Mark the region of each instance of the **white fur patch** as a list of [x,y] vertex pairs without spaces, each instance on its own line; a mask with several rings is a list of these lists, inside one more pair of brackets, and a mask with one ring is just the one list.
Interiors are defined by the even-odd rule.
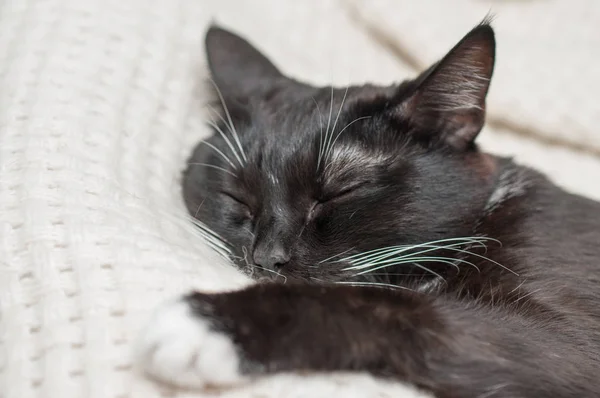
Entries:
[[143,331],[137,351],[137,360],[146,373],[159,380],[171,384],[188,388],[202,388],[208,386],[232,386],[242,383],[245,379],[239,372],[240,359],[233,343],[227,335],[211,329],[211,321],[198,315],[192,314],[189,304],[180,300],[168,304],[158,309],[148,326]]
[[507,200],[515,197],[524,195],[530,184],[526,177],[526,173],[520,168],[514,167],[510,167],[502,172],[500,176],[499,181],[494,191],[488,200],[485,208],[487,213],[490,213]]

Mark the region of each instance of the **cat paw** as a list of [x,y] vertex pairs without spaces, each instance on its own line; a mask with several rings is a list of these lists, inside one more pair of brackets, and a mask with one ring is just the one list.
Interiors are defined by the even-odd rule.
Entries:
[[210,318],[193,313],[187,301],[180,300],[168,304],[162,307],[157,311],[147,327],[143,331],[138,345],[137,356],[139,363],[145,372],[156,379],[174,385],[187,388],[224,387],[234,386],[243,382],[245,378],[240,373],[240,359],[235,346],[229,336],[212,328],[213,323]]

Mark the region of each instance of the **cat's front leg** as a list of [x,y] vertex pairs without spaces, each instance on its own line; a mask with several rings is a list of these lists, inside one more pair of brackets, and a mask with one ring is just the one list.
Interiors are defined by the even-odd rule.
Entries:
[[[188,387],[201,387],[209,385],[229,386],[239,384],[253,377],[283,371],[305,371],[366,370],[372,373],[389,376],[398,374],[398,369],[420,379],[426,367],[420,360],[427,333],[420,337],[413,336],[410,327],[419,324],[433,332],[440,327],[420,297],[381,290],[330,286],[265,284],[230,293],[214,294],[195,293],[180,301],[167,305],[158,311],[152,323],[146,330],[141,342],[140,357],[147,372],[164,381]],[[402,354],[390,346],[390,340],[401,342],[407,347]]]
[[147,372],[160,380],[187,387],[234,386],[258,376],[289,371],[366,371],[374,375],[396,379],[433,393],[437,398],[522,397],[552,397],[593,396],[586,381],[594,376],[599,363],[579,346],[547,326],[520,314],[514,309],[467,303],[447,297],[435,298],[407,291],[345,286],[293,285],[266,284],[224,294],[193,294],[160,310],[142,338],[140,357]]

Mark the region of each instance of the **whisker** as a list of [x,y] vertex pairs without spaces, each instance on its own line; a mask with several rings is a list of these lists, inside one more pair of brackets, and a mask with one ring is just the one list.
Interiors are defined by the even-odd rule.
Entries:
[[247,267],[252,267],[252,266],[251,262],[250,264],[247,258],[248,256],[248,251],[246,247],[247,246],[242,246],[242,252],[244,255],[243,259]]
[[243,228],[243,230],[249,233],[253,238],[255,237],[255,233],[247,227]]
[[[369,275],[373,271],[392,266],[406,263],[410,264],[420,262],[430,262],[435,263],[437,262],[451,265],[459,271],[461,270],[455,262],[463,262],[473,266],[478,269],[474,264],[465,260],[460,259],[456,259],[448,257],[410,257],[405,259],[391,259],[371,264],[368,264],[374,267],[370,268],[362,266],[358,269],[367,269],[357,274],[358,275],[365,274],[369,273]],[[357,269],[356,267],[347,267],[342,271]]]
[[407,245],[401,245],[391,246],[380,248],[375,249],[364,252],[358,253],[354,255],[337,260],[339,262],[352,260],[358,257],[363,257],[367,255],[376,255],[384,253],[392,250],[418,248],[422,246],[432,246],[439,243],[452,242],[464,242],[464,244],[472,243],[474,242],[483,244],[484,241],[496,241],[495,239],[483,237],[462,237],[458,238],[450,238],[438,240],[427,242],[421,244]]
[[204,241],[204,243],[208,245],[211,249],[223,258],[229,262],[230,260],[230,256],[229,252],[225,251],[224,251],[220,248],[212,243],[206,240],[207,239],[203,237]]
[[406,264],[410,264],[415,266],[425,271],[442,279],[444,278],[439,274],[425,266],[411,259],[408,260],[398,260],[397,262],[393,262],[389,264],[379,266],[375,268],[364,271],[362,271],[354,275],[355,276],[363,275],[367,274],[372,270],[377,270],[391,266],[395,265]]
[[231,250],[227,247],[225,242],[219,238],[214,236],[206,231],[199,228],[196,228],[194,232],[196,234],[213,250],[224,258],[229,261],[231,254]]
[[[463,237],[461,238],[451,238],[413,245],[401,245],[372,250],[339,259],[333,262],[348,262],[351,264],[341,270],[346,271],[358,271],[355,276],[371,274],[375,271],[397,265],[406,264],[411,264],[443,279],[440,275],[423,265],[424,262],[437,262],[451,265],[460,271],[458,264],[467,264],[473,267],[480,273],[480,268],[472,262],[461,258],[457,258],[441,256],[423,256],[423,254],[435,251],[448,250],[484,259],[518,276],[518,274],[494,260],[482,255],[470,251],[469,248],[475,245],[488,249],[484,242],[492,241],[499,242],[495,239],[483,237]],[[425,249],[418,251],[414,252],[415,249]]]
[[318,159],[317,168],[318,169],[319,169],[325,149],[324,145],[327,140],[328,134],[329,136],[329,131],[333,109],[334,92],[334,88],[335,87],[331,86],[331,93],[330,108],[327,126],[325,133],[325,138],[324,136],[323,142],[320,146]]
[[327,258],[326,259],[319,262],[316,264],[321,264],[330,260],[334,258],[344,254],[354,249],[353,247],[342,252]]
[[[366,262],[370,262],[376,259],[386,258],[415,249],[422,248],[434,248],[423,251],[424,252],[428,252],[436,250],[442,250],[446,248],[477,243],[483,245],[483,241],[487,239],[459,238],[450,238],[448,239],[439,240],[413,245],[401,245],[381,248],[372,250],[337,260],[337,262],[344,262],[349,261],[356,265]],[[435,244],[449,242],[458,242],[450,245],[438,246]],[[412,255],[421,253],[423,252],[413,253],[407,255]]]
[[397,272],[399,273],[381,272],[377,272],[373,273],[369,273],[369,276],[403,276],[412,277],[423,276],[423,274],[421,273],[403,273]]
[[[222,243],[223,246],[226,247],[230,246],[228,242],[225,240],[218,234],[209,228],[208,226],[197,219],[193,218],[190,215],[188,218],[191,223],[196,227],[195,231],[201,231],[206,234]],[[232,251],[231,250],[227,248],[228,251]]]
[[203,199],[199,206],[198,207],[194,215],[194,218],[196,218],[202,206],[206,199]]
[[299,239],[302,235],[302,234],[304,231],[307,225],[307,223],[304,223],[304,224],[301,229],[296,239]]
[[331,152],[335,146],[335,144],[342,133],[349,127],[356,122],[362,120],[371,118],[373,116],[364,116],[355,119],[346,125],[336,136],[331,145],[329,149],[328,156],[327,154],[326,159],[331,156]]
[[197,227],[196,231],[203,233],[206,237],[219,243],[223,248],[224,249],[230,252],[232,251],[228,248],[229,244],[216,233],[209,228],[204,224],[196,220],[194,222],[192,219],[192,225],[193,223],[195,227]]
[[274,274],[278,276],[283,278],[283,283],[285,284],[287,281],[287,277],[284,275],[274,270],[269,269],[264,267],[257,264],[253,264],[252,266],[263,270]]
[[471,252],[467,250],[463,250],[454,248],[449,248],[448,250],[456,251],[459,252],[467,254],[486,260],[492,263],[515,275],[515,276],[519,276],[520,275],[516,272],[501,264],[496,261],[491,259],[488,257]]
[[324,160],[326,161],[330,155],[333,135],[343,108],[348,91],[349,87],[346,87],[339,109],[329,136],[328,141],[326,145],[326,149],[325,156]]
[[356,286],[366,286],[375,287],[388,288],[404,290],[413,291],[415,290],[403,286],[391,284],[382,283],[374,282],[363,282],[341,281],[337,281],[336,284]]
[[377,265],[384,264],[401,259],[406,260],[428,259],[439,260],[440,262],[451,263],[459,272],[459,267],[455,263],[459,262],[468,264],[474,267],[480,273],[480,269],[473,263],[463,259],[447,257],[432,256],[420,257],[414,257],[417,255],[439,250],[442,249],[452,250],[452,247],[458,245],[458,244],[440,247],[434,246],[430,249],[408,254],[397,258],[395,257],[390,259],[386,259],[396,254],[394,253],[385,255],[384,259],[377,258],[368,262],[355,262],[353,267],[349,268],[358,269],[368,268],[371,265]]
[[319,115],[319,125],[322,126],[322,122],[323,122],[322,116],[323,116],[320,110],[320,107],[318,103],[314,97],[315,96],[311,96],[311,98],[315,104],[316,106],[317,111]]
[[317,111],[319,115],[319,127],[320,131],[319,136],[319,152],[317,169],[320,162],[321,154],[321,150],[323,143],[322,144],[323,138],[323,120],[322,116],[323,116],[321,112],[320,107],[314,96],[311,96],[312,99],[316,106]]
[[189,163],[189,165],[198,166],[202,166],[211,168],[219,170],[227,173],[235,177],[237,177],[238,176],[234,173],[228,170],[218,166],[210,164],[204,163],[199,163],[193,162],[195,163]]
[[236,130],[226,103],[220,90],[216,83],[213,79],[210,79],[216,90],[222,104],[228,120],[230,127],[232,135],[234,138],[244,161],[247,161],[247,159],[240,141],[239,136]]
[[250,274],[251,277],[254,273],[254,269],[258,268],[268,272],[270,272],[278,276],[282,277],[284,281],[283,280],[284,285],[287,281],[287,277],[284,275],[274,270],[269,269],[262,266],[258,264],[250,263],[247,258],[248,256],[248,251],[246,247],[242,245],[242,251],[244,255],[243,259],[246,265],[246,267],[250,268],[252,272]]
[[225,251],[229,254],[231,254],[231,250],[229,248],[227,243],[214,232],[203,224],[198,222],[193,224],[198,228],[194,231],[201,235],[204,239],[220,249],[221,250]]
[[522,286],[526,281],[526,279],[524,279],[520,284],[508,293],[509,295],[513,293],[522,287]]
[[211,120],[206,122],[215,129],[221,136],[225,141],[238,161],[243,168],[244,164],[242,160],[238,154],[236,149],[227,136],[214,120],[210,114]]
[[203,223],[188,213],[182,215],[155,210],[153,215],[160,211],[161,216],[171,220],[178,225],[198,238],[217,254],[223,258],[228,262],[230,262],[232,253],[229,243],[227,242]]
[[540,291],[542,289],[536,289],[520,297],[512,303],[516,303],[536,293]]
[[199,142],[201,143],[200,144],[208,145],[207,146],[214,150],[225,160],[235,169],[236,169],[236,167],[232,161],[220,150],[215,146],[205,140],[203,140]]

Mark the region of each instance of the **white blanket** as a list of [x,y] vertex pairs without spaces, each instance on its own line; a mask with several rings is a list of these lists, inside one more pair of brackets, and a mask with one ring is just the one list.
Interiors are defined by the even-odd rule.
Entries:
[[[357,15],[357,1],[228,0],[5,0],[0,7],[0,398],[93,397],[103,398],[208,397],[216,393],[178,392],[145,379],[132,365],[131,344],[157,303],[193,288],[220,290],[240,287],[250,282],[208,250],[189,223],[180,196],[180,173],[193,144],[208,132],[203,123],[203,35],[209,21],[214,19],[247,36],[286,72],[314,83],[394,82],[417,73],[412,66],[380,43],[366,24],[380,21],[383,32],[412,45],[413,57],[425,63],[436,58],[483,16],[465,12],[456,23],[449,18],[419,25],[423,7],[394,0],[394,14],[364,0]],[[598,130],[592,131],[599,118],[592,86],[580,96],[568,96],[563,109],[597,113],[577,118],[585,129],[573,129],[575,135],[551,145],[537,135],[497,128],[488,130],[482,137],[485,146],[498,152],[517,154],[517,159],[545,170],[569,189],[600,198],[600,159],[588,148],[600,148]],[[410,387],[379,381],[365,375],[280,375],[218,396],[225,397],[424,397]],[[548,131],[564,131],[565,124],[544,108],[522,107],[526,114],[515,118]],[[494,87],[490,112],[498,118],[511,116],[501,101],[523,88],[506,77]],[[414,22],[407,31],[393,31],[393,20],[384,16],[401,14],[409,20],[412,12]],[[556,89],[574,84],[555,63]],[[506,56],[499,57],[497,75],[522,72],[511,68]],[[542,90],[543,82],[533,81],[530,92],[540,92],[540,99],[557,97]],[[498,35],[501,51],[519,45]],[[563,61],[569,60],[570,46],[563,46]],[[444,38],[441,45],[432,33]],[[583,18],[580,25],[594,22]]]

